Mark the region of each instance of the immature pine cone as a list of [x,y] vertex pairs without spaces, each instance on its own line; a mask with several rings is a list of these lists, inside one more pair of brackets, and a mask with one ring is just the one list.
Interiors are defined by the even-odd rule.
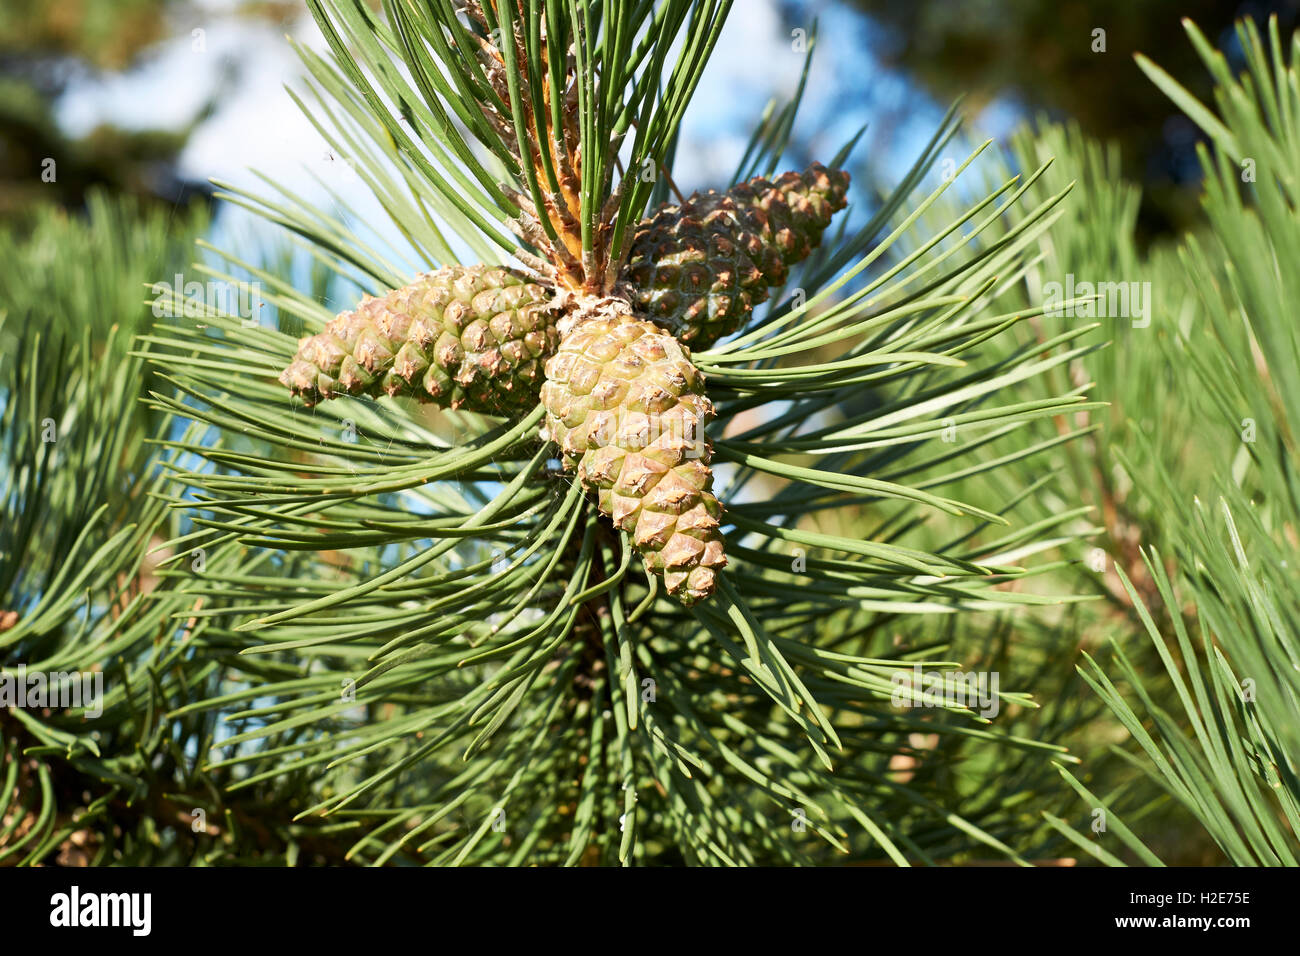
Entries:
[[703,378],[677,340],[629,311],[626,304],[607,299],[603,308],[576,315],[556,354],[546,362],[546,379],[540,394],[548,413],[542,435],[560,444],[566,469],[575,470],[584,486],[597,492],[600,510],[630,536],[649,570],[662,576],[668,592],[689,606],[715,590],[715,576],[726,563],[719,521],[723,507],[712,492],[711,452],[703,427],[713,416],[713,407],[703,392]]
[[850,175],[815,163],[802,173],[786,172],[772,182],[758,176],[725,192],[694,193],[681,207],[664,204],[637,227],[623,277],[633,286],[633,301],[639,310],[695,349],[705,349],[740,327],[755,306],[768,298],[768,288],[785,283],[789,267],[805,259],[818,244],[834,213],[844,208]]
[[424,402],[496,415],[518,415],[536,406],[543,376],[543,362],[558,346],[559,336],[555,323],[560,314],[550,290],[512,269],[480,266],[451,266],[418,276],[412,283],[378,298],[366,296],[355,309],[333,318],[321,333],[301,339],[295,360],[281,373],[280,381],[311,404],[342,394],[411,395]]

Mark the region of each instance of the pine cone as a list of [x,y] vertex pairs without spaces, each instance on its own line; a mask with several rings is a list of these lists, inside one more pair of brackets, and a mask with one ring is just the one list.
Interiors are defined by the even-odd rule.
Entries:
[[682,207],[663,205],[637,227],[623,276],[634,286],[633,301],[639,310],[693,348],[704,349],[739,328],[755,306],[768,298],[768,288],[785,283],[789,267],[805,259],[818,244],[834,213],[845,208],[849,174],[813,163],[804,173],[786,172],[772,182],[758,176],[723,193],[712,190],[693,194]]
[[494,415],[516,415],[535,407],[543,377],[543,362],[557,348],[559,310],[552,305],[553,291],[508,268],[450,266],[418,277],[412,283],[378,298],[365,296],[355,310],[337,315],[319,334],[301,339],[295,359],[282,373],[279,380],[311,404],[343,394],[410,395],[422,401]]
[[556,354],[548,360],[541,396],[548,413],[542,436],[559,443],[566,468],[576,471],[584,486],[597,492],[600,510],[631,537],[648,570],[663,576],[668,592],[687,605],[713,594],[716,573],[727,563],[719,523],[722,507],[712,492],[711,448],[704,435],[704,426],[713,416],[713,407],[703,393],[703,378],[677,340],[630,312],[625,304],[607,301],[605,310],[576,314]]

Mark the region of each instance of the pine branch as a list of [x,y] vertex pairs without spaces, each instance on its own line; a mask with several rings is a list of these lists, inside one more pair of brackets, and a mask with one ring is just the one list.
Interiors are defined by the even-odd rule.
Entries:
[[[430,862],[648,862],[658,846],[694,863],[812,862],[839,853],[882,854],[898,863],[991,849],[1021,859],[1006,837],[1036,821],[1006,813],[1006,792],[959,819],[940,803],[941,784],[926,771],[903,780],[889,768],[920,730],[1044,756],[1060,749],[979,729],[987,718],[949,702],[918,717],[893,702],[913,665],[951,672],[938,646],[901,655],[886,640],[898,620],[1059,602],[1015,587],[1038,572],[1017,563],[1076,535],[1076,510],[1017,529],[1000,508],[983,508],[939,490],[1054,447],[1059,437],[995,458],[984,447],[1065,412],[1093,408],[1077,387],[1010,404],[999,397],[1088,353],[1084,327],[1008,355],[988,346],[1036,310],[990,311],[1000,275],[1023,271],[1065,192],[1044,197],[1003,230],[1044,170],[996,185],[941,223],[920,225],[950,186],[911,198],[955,126],[946,121],[911,173],[864,228],[822,235],[846,187],[814,172],[731,189],[726,202],[752,203],[751,242],[772,250],[759,275],[779,290],[770,307],[751,300],[736,336],[688,357],[717,402],[713,449],[729,472],[721,520],[730,563],[712,593],[683,608],[680,581],[655,563],[656,547],[610,525],[633,513],[585,490],[599,470],[579,449],[560,463],[556,366],[548,360],[542,405],[495,422],[462,408],[432,418],[384,392],[440,401],[412,376],[388,377],[406,344],[405,276],[334,217],[295,198],[232,197],[295,232],[340,282],[358,281],[386,304],[366,323],[331,316],[269,270],[258,271],[265,299],[301,323],[313,351],[270,325],[252,329],[220,310],[149,337],[150,352],[171,392],[155,389],[150,406],[193,422],[194,432],[163,446],[204,464],[175,470],[174,503],[189,502],[193,528],[171,543],[178,561],[197,552],[248,553],[256,572],[234,565],[190,583],[185,593],[204,602],[195,641],[204,655],[239,668],[243,683],[173,710],[173,719],[222,714],[238,728],[205,772],[238,771],[248,786],[299,775],[315,782],[298,819],[363,821],[352,852],[381,863],[401,854]],[[667,198],[665,178],[678,127],[730,4],[713,2],[553,3],[386,5],[387,23],[355,3],[313,3],[334,61],[304,55],[321,94],[320,123],[349,152],[427,268],[444,263],[450,234],[508,251],[503,229],[514,229],[528,248],[514,254],[539,286],[555,286],[561,338],[572,345],[598,325],[634,332],[667,355],[674,335],[633,314],[639,281],[627,269],[651,197]],[[304,391],[310,413],[274,379],[298,356],[349,396]],[[794,104],[758,133],[748,162],[773,169],[792,132]],[[707,403],[683,371],[671,397],[704,422]],[[937,515],[965,522],[962,533],[926,540]],[[969,437],[961,449],[934,444],[954,420]],[[721,200],[689,197],[675,218]],[[242,255],[212,273],[238,280]],[[791,818],[807,822],[808,841],[788,836]],[[1032,703],[1009,690],[996,698],[1010,708]],[[750,493],[761,480],[780,480],[771,496]],[[454,425],[455,441],[438,438],[438,421]],[[863,393],[876,398],[869,411],[849,405]],[[591,358],[601,376],[617,363]],[[779,293],[798,281],[800,301]],[[507,315],[497,303],[474,315]]]

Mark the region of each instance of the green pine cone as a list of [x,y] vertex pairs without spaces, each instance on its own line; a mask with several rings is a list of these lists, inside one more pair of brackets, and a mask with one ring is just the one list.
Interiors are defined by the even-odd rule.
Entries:
[[566,468],[575,471],[585,487],[597,493],[600,510],[630,536],[647,569],[662,576],[669,593],[688,606],[714,593],[717,574],[726,563],[719,520],[723,507],[712,492],[711,451],[703,430],[715,412],[703,391],[703,378],[677,339],[629,312],[625,304],[576,318],[555,355],[548,360],[541,396],[548,413],[542,436],[559,443]]
[[639,310],[695,349],[705,349],[740,327],[755,306],[768,298],[768,288],[785,283],[790,267],[805,259],[818,244],[834,213],[844,208],[850,175],[815,163],[802,173],[786,172],[772,182],[758,176],[725,192],[694,193],[682,206],[663,205],[637,227],[623,277],[633,286],[632,299]]
[[480,266],[450,266],[418,276],[412,283],[378,298],[365,296],[354,310],[337,315],[319,334],[301,339],[294,361],[281,373],[280,381],[310,404],[341,395],[409,395],[422,401],[494,415],[515,416],[536,406],[543,377],[543,363],[560,343],[556,324],[561,311],[552,304],[553,291],[510,268]]

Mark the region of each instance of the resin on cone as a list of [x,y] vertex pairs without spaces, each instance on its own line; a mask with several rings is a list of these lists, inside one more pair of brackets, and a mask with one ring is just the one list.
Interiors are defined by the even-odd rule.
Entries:
[[599,307],[580,311],[564,321],[571,324],[556,354],[547,361],[542,400],[548,412],[542,436],[559,444],[566,468],[575,471],[585,487],[597,493],[600,510],[629,535],[648,569],[662,576],[668,592],[687,605],[713,594],[716,575],[726,563],[719,519],[723,508],[712,492],[711,450],[703,431],[714,410],[703,391],[703,378],[678,340],[633,313],[626,304],[610,298]]
[[366,296],[356,308],[332,319],[321,333],[301,339],[294,361],[281,373],[280,381],[310,404],[341,395],[408,395],[427,402],[489,414],[517,416],[535,407],[543,379],[543,363],[557,348],[560,336],[555,324],[560,315],[551,289],[512,269],[480,266],[449,266],[417,277],[412,283],[378,298]]
[[845,208],[849,174],[814,164],[802,173],[788,171],[772,182],[758,176],[723,192],[694,193],[682,206],[663,205],[637,227],[623,276],[633,288],[633,300],[638,309],[693,348],[704,349],[739,328],[755,306],[768,299],[768,288],[785,283],[790,267],[805,259],[817,247],[835,212]]

